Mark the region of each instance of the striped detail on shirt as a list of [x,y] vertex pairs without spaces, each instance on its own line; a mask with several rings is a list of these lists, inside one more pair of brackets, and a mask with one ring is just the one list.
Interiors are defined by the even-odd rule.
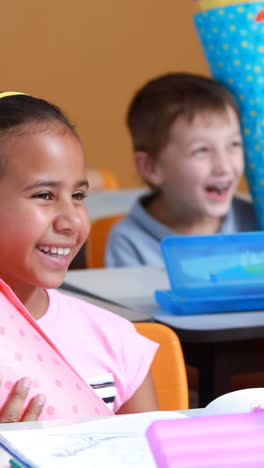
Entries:
[[85,380],[93,389],[98,396],[105,402],[108,407],[112,410],[114,409],[114,404],[116,393],[116,387],[113,375],[110,373],[106,373],[106,374],[99,376],[91,378],[85,378]]

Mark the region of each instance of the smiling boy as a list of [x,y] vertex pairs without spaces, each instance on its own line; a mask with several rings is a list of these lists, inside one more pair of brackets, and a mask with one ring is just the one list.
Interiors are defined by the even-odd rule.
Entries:
[[234,196],[244,168],[244,158],[238,106],[232,94],[220,83],[212,79],[187,73],[171,73],[152,80],[142,87],[135,95],[128,109],[127,124],[132,137],[135,164],[139,174],[152,190],[138,200],[128,215],[114,227],[109,240],[106,260],[107,266],[161,265],[162,261],[160,249],[160,243],[163,238],[177,233],[189,235],[239,232],[257,230],[257,221],[251,203]]

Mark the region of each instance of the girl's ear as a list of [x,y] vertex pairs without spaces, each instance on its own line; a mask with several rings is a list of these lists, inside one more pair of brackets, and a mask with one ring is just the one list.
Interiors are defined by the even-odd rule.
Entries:
[[164,180],[162,170],[158,162],[155,157],[151,156],[150,154],[143,151],[136,151],[134,154],[134,160],[137,170],[140,175],[149,185],[154,187],[158,187],[162,184]]

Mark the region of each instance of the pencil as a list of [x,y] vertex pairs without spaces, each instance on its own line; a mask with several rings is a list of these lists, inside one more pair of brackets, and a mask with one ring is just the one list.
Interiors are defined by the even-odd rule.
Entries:
[[22,464],[18,461],[12,458],[12,459],[9,460],[9,463],[12,468],[24,468],[25,466],[26,465]]

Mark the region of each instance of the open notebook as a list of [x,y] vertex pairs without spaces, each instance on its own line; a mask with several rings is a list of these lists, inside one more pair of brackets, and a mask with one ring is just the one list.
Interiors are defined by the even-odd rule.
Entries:
[[0,357],[1,379],[0,407],[6,399],[9,392],[15,382],[26,375],[32,379],[32,385],[26,403],[36,394],[43,393],[48,398],[41,415],[41,419],[55,419],[80,416],[85,417],[105,416],[113,414],[110,410],[94,391],[81,377],[40,328],[12,291],[1,279],[0,282]]
[[[179,412],[156,412],[131,415],[116,416],[72,424],[62,423],[56,427],[51,427],[55,422],[38,423],[43,425],[44,429],[20,430],[13,430],[9,425],[8,430],[0,432],[0,444],[28,468],[70,468],[81,466],[92,468],[110,467],[121,468],[128,466],[132,468],[153,468],[157,466],[145,434],[152,423],[164,425],[172,424],[169,436],[174,436],[173,444],[178,447],[184,441],[187,453],[191,452],[192,442],[191,421],[195,427],[196,433],[200,431],[200,426],[205,425],[207,429],[200,438],[200,445],[206,447],[207,439],[219,425],[214,418],[220,417],[212,414],[236,413],[249,412],[243,416],[254,416],[258,412],[257,408],[264,406],[264,389],[249,389],[231,393],[218,398],[205,409],[200,411],[198,417],[190,418]],[[183,467],[189,466],[179,463],[175,465],[167,465]],[[240,414],[233,414],[234,421]],[[235,437],[239,437],[239,430],[236,431]],[[177,434],[173,432],[177,424]],[[162,441],[167,435],[159,437]],[[250,435],[251,429],[248,425],[248,431]],[[211,463],[210,468],[215,467]],[[244,417],[246,426],[247,421]]]

